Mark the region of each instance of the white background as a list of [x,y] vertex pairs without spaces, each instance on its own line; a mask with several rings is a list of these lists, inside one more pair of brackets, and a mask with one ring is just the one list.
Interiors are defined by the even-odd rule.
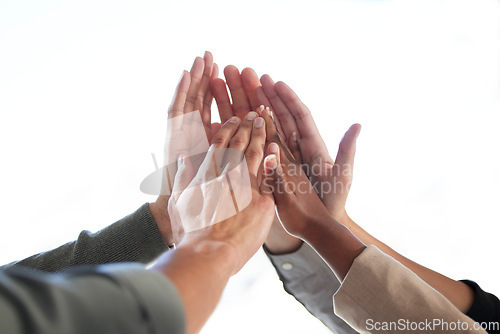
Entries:
[[[221,68],[229,64],[252,67],[258,72],[289,83],[310,108],[333,155],[347,126],[357,121],[364,127],[359,138],[354,184],[348,204],[349,213],[361,226],[405,255],[452,278],[477,280],[485,290],[500,294],[498,251],[500,166],[498,125],[500,108],[500,0],[337,1],[123,1],[56,1],[0,0],[0,92],[1,202],[0,263],[7,263],[73,240],[81,229],[96,231],[155,199],[139,192],[140,181],[154,170],[151,153],[161,156],[167,107],[182,69],[189,69],[194,57],[210,49]],[[230,281],[220,305],[202,333],[326,333],[330,332],[284,292],[265,255],[258,253],[245,269]]]

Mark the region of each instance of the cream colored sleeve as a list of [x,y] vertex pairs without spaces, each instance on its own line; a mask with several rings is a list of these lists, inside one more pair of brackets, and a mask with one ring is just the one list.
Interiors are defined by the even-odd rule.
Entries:
[[486,333],[479,325],[458,310],[452,303],[403,265],[374,246],[369,246],[357,257],[339,289],[334,296],[334,309],[336,314],[361,333]]

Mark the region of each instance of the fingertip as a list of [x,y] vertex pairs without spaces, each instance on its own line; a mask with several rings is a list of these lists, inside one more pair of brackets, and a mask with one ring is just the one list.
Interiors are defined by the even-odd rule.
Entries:
[[[216,91],[218,91],[218,89],[222,89],[223,88],[225,89],[226,84],[224,80],[221,78],[216,77],[210,82],[211,86],[214,91],[212,91],[213,94],[215,90]],[[214,95],[215,97],[215,94]]]
[[240,118],[236,116],[233,116],[227,121],[232,124],[236,124],[240,123]]
[[279,147],[277,143],[273,142],[269,144],[268,149],[270,153],[271,154],[278,155],[279,151]]
[[362,127],[361,128],[361,124],[357,123],[353,123],[355,124],[351,125],[347,132],[351,133],[356,139],[359,135]]
[[267,83],[274,84],[274,82],[270,76],[267,74],[263,74],[265,75],[262,75],[260,79],[261,83]]
[[212,80],[217,79],[219,74],[219,69],[217,64],[215,63],[213,63],[212,74]]
[[288,86],[285,82],[281,81],[279,81],[275,83],[275,85],[277,89],[280,88],[288,88]]
[[201,57],[197,56],[194,61],[193,64],[192,69],[194,69],[197,65],[199,66],[203,64],[204,64],[204,59]]
[[239,76],[239,71],[237,67],[233,65],[227,65],[224,69],[224,75],[227,76],[233,74],[238,74]]
[[264,119],[261,117],[257,117],[254,121],[254,127],[257,128],[261,128],[264,124]]
[[183,71],[178,84],[178,90],[181,91],[187,90],[189,87],[190,82],[191,78],[190,76],[190,72],[186,70],[183,70]]
[[241,75],[244,76],[253,76],[258,77],[256,73],[252,68],[248,67],[245,68],[241,71]]
[[264,161],[265,171],[266,169],[266,174],[271,174],[270,172],[275,170],[276,169],[278,165],[277,163],[277,159],[275,154],[271,154],[267,156]]
[[256,112],[260,115],[258,116],[262,116],[262,112],[263,112],[265,108],[264,105],[260,105],[257,109],[256,107],[255,113]]
[[206,50],[204,54],[204,58],[206,59],[210,58],[213,59],[213,56],[211,52],[207,50]]

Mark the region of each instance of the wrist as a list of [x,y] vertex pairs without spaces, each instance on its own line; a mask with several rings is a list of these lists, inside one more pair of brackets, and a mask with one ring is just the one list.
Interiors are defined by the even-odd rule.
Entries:
[[192,256],[206,259],[207,262],[212,262],[217,263],[217,271],[223,274],[227,274],[229,277],[236,273],[240,268],[239,267],[240,258],[234,246],[228,242],[220,240],[217,240],[203,236],[198,237],[194,234],[191,235],[187,234],[177,248],[182,250],[188,249]]
[[352,219],[347,213],[345,210],[344,213],[338,218],[335,217],[336,220],[350,230],[352,230],[356,225],[354,221]]
[[149,204],[149,209],[153,218],[162,237],[166,245],[169,246],[173,245],[173,235],[170,220],[168,213],[168,202],[169,196],[160,196],[157,201]]
[[332,217],[328,215],[325,215],[318,218],[308,220],[306,226],[298,237],[303,240],[310,244],[314,242],[318,237],[323,236],[325,232],[330,231],[335,228],[335,224],[340,224]]
[[298,250],[302,246],[303,242],[302,240],[293,236],[286,232],[276,217],[271,227],[270,231],[265,242],[265,247],[268,252],[273,255],[280,255],[292,253]]

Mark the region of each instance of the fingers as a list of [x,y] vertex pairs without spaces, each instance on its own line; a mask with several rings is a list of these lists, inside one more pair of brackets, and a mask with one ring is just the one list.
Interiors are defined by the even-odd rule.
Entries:
[[245,92],[248,98],[250,104],[251,110],[255,110],[261,105],[272,107],[269,101],[263,92],[263,89],[261,83],[257,74],[253,69],[249,68],[244,68],[241,73],[241,81]]
[[281,157],[289,161],[295,161],[291,153],[284,143],[283,138],[279,135],[274,119],[272,111],[268,107],[262,112],[262,116],[266,123],[266,133],[268,143],[273,142],[277,143],[280,147]]
[[252,132],[252,128],[255,120],[258,116],[257,112],[252,111],[247,114],[245,118],[241,123],[237,132],[231,139],[229,144],[229,148],[237,149],[243,152],[247,147],[250,141],[250,136]]
[[319,135],[319,131],[318,131],[311,114],[309,110],[306,105],[302,102],[291,88],[283,82],[277,82],[274,87],[277,93],[286,106],[293,116],[296,125],[302,137],[305,137]]
[[199,57],[196,57],[194,62],[190,71],[191,78],[191,82],[186,98],[186,102],[185,106],[184,113],[188,113],[193,111],[198,97],[198,94],[203,75],[205,66],[205,62],[203,58]]
[[339,148],[335,162],[335,165],[338,166],[338,176],[346,175],[351,176],[353,171],[353,167],[355,155],[356,145],[356,141],[358,137],[361,130],[361,124],[353,124],[347,131],[344,136],[339,145]]
[[232,138],[239,128],[240,120],[237,116],[233,116],[226,122],[221,126],[220,130],[216,133],[212,139],[212,145],[211,149],[214,149],[214,153],[215,163],[217,168],[215,172],[217,176],[221,174],[221,169],[220,169],[223,165],[224,155],[227,147],[228,147],[230,139]]
[[229,149],[226,154],[224,160],[224,165],[228,165],[230,169],[231,168],[238,165],[242,161],[243,155],[249,144],[253,126],[255,120],[258,116],[257,112],[252,111],[247,114],[245,118],[241,123],[235,135],[230,139],[229,144]]
[[203,58],[204,62],[204,69],[202,77],[197,94],[197,97],[194,110],[199,110],[204,124],[210,124],[210,108],[212,100],[212,96],[210,90],[210,83],[214,73],[218,71],[216,66],[213,62],[213,57],[210,52],[206,51]]
[[220,118],[223,125],[227,120],[233,116],[233,112],[231,102],[228,94],[227,87],[225,81],[219,78],[214,78],[211,83],[211,90],[214,98],[215,98],[219,112]]
[[264,148],[266,139],[265,122],[263,118],[257,117],[254,121],[251,136],[250,142],[245,152],[245,157],[250,175],[251,183],[253,188],[258,189],[258,183],[257,179],[258,175],[264,156]]
[[172,118],[183,114],[186,101],[187,94],[189,89],[191,80],[189,71],[184,71],[178,84],[176,88],[172,102],[168,109],[168,118]]
[[218,132],[222,125],[220,124],[222,123],[212,123],[210,127],[211,129],[210,128],[211,133],[210,138],[214,138],[212,137]]
[[264,161],[264,176],[263,183],[261,187],[261,192],[272,192],[278,207],[286,202],[290,201],[294,195],[293,191],[289,188],[284,171],[281,165],[278,160],[279,152],[276,154],[271,154],[267,156]]
[[231,93],[231,98],[233,103],[233,107],[232,109],[234,114],[242,119],[251,109],[246,93],[243,87],[239,71],[235,66],[229,65],[224,69],[224,73],[226,80],[228,86]]
[[261,115],[264,119],[266,123],[266,133],[268,142],[275,142],[280,143],[281,139],[278,133],[276,125],[274,121],[273,113],[272,112],[270,108],[266,107],[263,111],[262,109]]
[[300,147],[298,141],[297,133],[296,132],[292,132],[291,136],[289,137],[287,141],[287,145],[296,162],[302,165],[303,162]]
[[285,140],[294,132],[298,132],[296,121],[293,115],[277,92],[275,88],[275,84],[269,75],[263,75],[261,78],[262,87],[265,94],[269,100],[272,105],[272,110],[276,113],[280,123],[282,129],[285,136]]

